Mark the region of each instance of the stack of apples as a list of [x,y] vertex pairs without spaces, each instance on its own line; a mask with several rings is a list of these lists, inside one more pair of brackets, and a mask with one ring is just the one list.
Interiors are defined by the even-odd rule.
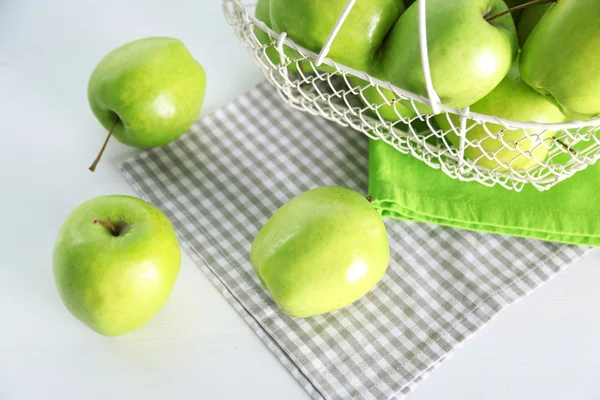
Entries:
[[[443,104],[460,109],[469,106],[470,111],[516,121],[550,123],[589,119],[600,114],[600,2],[592,0],[479,0],[426,0],[427,45],[433,86]],[[427,97],[420,52],[418,13],[418,3],[413,0],[357,0],[331,46],[328,57],[337,62],[362,71],[410,92]],[[474,123],[468,127],[464,156],[481,166],[497,171],[514,170],[527,170],[543,162],[555,141],[556,131],[540,128],[507,130],[503,125]],[[316,53],[320,51],[346,5],[346,0],[317,1],[311,0],[259,0],[255,16],[276,32],[285,32],[295,43]],[[362,86],[361,96],[381,119],[393,122],[413,119],[419,114],[432,114],[431,110],[424,104],[413,105],[383,88],[377,88],[357,78],[349,80],[355,86]],[[433,117],[452,146],[459,147],[458,131],[460,116],[442,113]],[[313,65],[304,60],[292,63],[288,69],[305,73],[313,71]],[[275,63],[279,63],[278,51],[271,46],[266,48],[266,54]],[[272,40],[258,27],[255,31],[258,41],[267,44]],[[287,47],[284,52],[292,59],[299,59],[298,53]],[[317,67],[326,72],[336,72],[330,66]]]

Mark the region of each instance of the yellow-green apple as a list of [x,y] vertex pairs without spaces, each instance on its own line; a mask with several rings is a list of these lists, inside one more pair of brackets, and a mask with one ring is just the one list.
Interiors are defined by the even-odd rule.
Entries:
[[[270,18],[270,0],[259,0],[256,6],[255,13],[255,17],[259,20],[265,23],[266,26],[273,29]],[[281,62],[279,53],[273,44],[265,48],[265,54],[275,66]],[[298,72],[298,64],[300,65],[304,73],[309,73],[313,70],[308,63],[301,61],[290,62],[287,68],[290,72]],[[261,44],[269,44],[274,40],[264,31],[258,27],[254,27],[254,33]],[[300,55],[297,51],[284,45],[284,53],[292,60],[298,59]]]
[[[536,128],[526,129],[526,135],[523,129],[506,130],[501,124],[486,123],[489,134],[483,125],[472,122],[468,122],[469,129],[466,133],[464,156],[481,166],[499,171],[503,171],[509,168],[517,170],[526,170],[545,160],[549,151],[553,144],[554,131]],[[522,81],[519,74],[518,58],[509,73],[493,91],[470,107],[472,112],[496,116],[501,118],[524,122],[533,121],[543,123],[554,123],[563,122],[565,118],[557,104],[550,97],[539,94]],[[458,133],[461,119],[456,114],[439,114],[434,117],[441,129],[450,132],[445,136],[454,146],[459,147],[460,141],[459,136],[453,131],[448,119],[449,118]]]
[[372,205],[361,195],[349,189],[338,187],[321,187],[309,191],[294,198],[277,210],[258,233],[252,245],[250,259],[255,272],[282,312],[293,317],[306,317],[326,313],[343,307],[361,298],[382,278],[388,266],[390,255],[385,226],[381,217]]
[[[433,86],[443,103],[456,107],[464,107],[472,104],[484,97],[501,81],[508,72],[515,57],[518,48],[516,30],[511,15],[505,15],[488,22],[484,17],[496,14],[508,8],[502,0],[427,0],[426,17],[428,53]],[[388,80],[397,86],[423,96],[427,96],[423,74],[418,28],[418,3],[414,3],[401,15],[385,41],[382,53],[384,71]]]
[[88,100],[93,112],[103,126],[122,143],[139,148],[147,148],[167,144],[182,135],[197,118],[203,102],[206,85],[206,76],[203,68],[193,57],[180,40],[166,37],[150,37],[131,42],[116,48],[104,57],[93,71],[88,84]]
[[[357,91],[361,101],[370,107],[376,108],[368,111],[376,118],[380,117],[386,121],[393,122],[412,117],[417,115],[410,103],[411,102],[400,100],[393,104],[386,104],[394,101],[399,98],[391,91],[382,87],[371,85],[366,81],[357,77],[348,75],[348,79],[351,86]],[[377,63],[370,73],[370,75],[378,79],[385,81],[381,63]]]
[[558,2],[550,6],[524,44],[521,57],[521,73],[524,81],[540,93],[552,95],[570,119],[586,119],[600,114],[600,1],[592,0],[558,0]]
[[[381,45],[385,36],[388,32],[404,9],[403,0],[357,0],[331,46],[328,57],[335,61],[356,69],[367,71],[374,66],[377,56],[377,51]],[[275,32],[286,32],[295,43],[316,53],[320,52],[336,22],[347,4],[347,0],[330,0],[326,2],[315,0],[270,0],[270,16]]]
[[94,198],[81,204],[69,215],[59,232],[53,252],[53,273],[58,291],[66,308],[78,319],[93,330],[105,336],[117,336],[136,330],[152,319],[169,298],[180,269],[181,254],[175,231],[166,216],[145,201],[129,196],[112,195]]

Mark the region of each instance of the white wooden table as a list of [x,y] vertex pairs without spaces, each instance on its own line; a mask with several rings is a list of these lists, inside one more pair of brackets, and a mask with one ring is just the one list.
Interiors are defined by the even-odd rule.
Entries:
[[[133,192],[117,171],[117,161],[137,151],[113,141],[96,174],[87,171],[106,134],[89,110],[86,97],[87,80],[96,63],[106,52],[125,42],[145,36],[166,35],[181,38],[207,69],[208,87],[203,115],[213,112],[263,79],[223,18],[220,0],[41,1],[0,0],[0,216],[0,399],[197,399],[282,399],[308,399],[306,394],[186,255],[175,291],[165,308],[150,324],[133,334],[119,338],[105,338],[94,333],[74,319],[61,304],[52,280],[51,255],[55,236],[65,217],[78,204],[97,195]],[[600,268],[600,251],[595,251],[528,298],[502,313],[429,377],[412,396],[410,400],[453,399],[591,399],[600,397]]]

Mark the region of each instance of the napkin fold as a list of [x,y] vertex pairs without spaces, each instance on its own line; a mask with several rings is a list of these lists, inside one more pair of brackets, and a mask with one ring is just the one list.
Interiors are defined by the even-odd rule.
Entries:
[[600,246],[600,164],[593,165],[542,193],[529,185],[520,192],[509,191],[498,186],[486,187],[476,182],[464,182],[447,177],[443,172],[430,167],[410,155],[402,154],[383,141],[371,141],[369,149],[369,194],[374,198],[373,203],[384,217],[438,224],[472,230],[581,245]]

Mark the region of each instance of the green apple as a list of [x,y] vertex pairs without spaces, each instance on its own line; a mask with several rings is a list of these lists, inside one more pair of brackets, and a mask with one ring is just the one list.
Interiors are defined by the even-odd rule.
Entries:
[[372,205],[361,195],[349,189],[338,187],[321,187],[297,196],[277,210],[259,232],[252,245],[250,259],[255,272],[282,312],[293,317],[306,317],[326,313],[343,307],[361,298],[382,278],[388,266],[390,255],[385,226],[381,217]]
[[522,46],[530,34],[547,10],[550,8],[551,4],[539,4],[537,5],[532,5],[522,11],[524,11],[517,26],[517,31],[519,40],[519,44]]
[[[464,156],[481,166],[498,171],[503,171],[510,168],[517,170],[526,170],[545,160],[549,151],[553,144],[554,131],[539,129],[527,129],[527,136],[522,129],[506,130],[502,125],[489,123],[485,124],[491,134],[500,138],[491,137],[483,125],[468,122],[469,129],[466,133],[466,137]],[[534,121],[542,123],[556,123],[563,122],[565,118],[557,104],[549,97],[541,95],[524,83],[520,77],[517,58],[509,73],[493,91],[470,107],[470,111],[518,121]],[[440,114],[435,116],[438,125],[445,131],[451,131],[445,136],[454,146],[459,147],[460,143],[459,136],[450,129],[449,117],[458,132],[460,125],[460,119],[458,115]]]
[[[256,6],[255,13],[255,17],[266,24],[269,28],[273,29],[270,18],[270,0],[259,0]],[[280,55],[275,46],[272,45],[265,48],[265,53],[272,63],[276,65],[281,64]],[[298,72],[298,63],[302,69],[302,72],[307,73],[313,72],[310,64],[300,61],[292,62],[286,68],[291,72]],[[254,33],[261,44],[270,44],[273,40],[266,32],[255,26]],[[297,51],[284,45],[284,53],[292,60],[297,59],[301,56]]]
[[552,5],[543,16],[524,44],[521,59],[521,73],[524,81],[540,93],[552,95],[563,109],[564,113],[571,119],[586,119],[600,114],[600,1],[592,0],[560,0]]
[[[364,0],[356,2],[331,46],[328,57],[335,61],[356,69],[367,71],[371,69],[376,62],[377,52],[386,35],[404,9],[402,0]],[[286,32],[295,43],[316,53],[320,52],[336,22],[347,4],[347,0],[330,0],[326,2],[315,0],[270,0],[270,16],[275,32]]]
[[[444,104],[461,108],[474,103],[490,92],[507,74],[515,57],[518,48],[516,30],[511,15],[505,15],[489,22],[484,19],[488,15],[494,15],[508,8],[502,0],[427,0],[427,38],[430,69],[434,88]],[[421,62],[418,27],[418,3],[414,3],[401,16],[387,37],[382,52],[383,66],[387,79],[396,86],[420,95],[427,96]]]
[[68,217],[59,232],[53,252],[53,272],[58,291],[65,306],[76,318],[95,331],[105,336],[117,336],[136,330],[151,320],[169,298],[180,269],[181,256],[176,234],[169,220],[159,210],[142,200],[128,196],[112,195],[91,199],[78,206]]
[[91,109],[102,125],[112,133],[121,143],[140,148],[147,148],[166,144],[174,140],[186,132],[198,116],[202,105],[206,86],[206,77],[203,68],[192,56],[181,41],[166,37],[151,37],[134,41],[118,47],[103,58],[93,71],[88,84],[88,98]]
[[[400,100],[392,105],[386,103],[395,101],[398,97],[391,91],[384,88],[371,85],[366,81],[352,75],[348,75],[348,80],[351,86],[357,91],[359,91],[359,97],[364,104],[375,108],[368,111],[376,118],[381,118],[390,122],[394,122],[407,119],[417,115],[409,101]],[[385,79],[381,63],[377,63],[370,75],[378,79],[385,81]]]

